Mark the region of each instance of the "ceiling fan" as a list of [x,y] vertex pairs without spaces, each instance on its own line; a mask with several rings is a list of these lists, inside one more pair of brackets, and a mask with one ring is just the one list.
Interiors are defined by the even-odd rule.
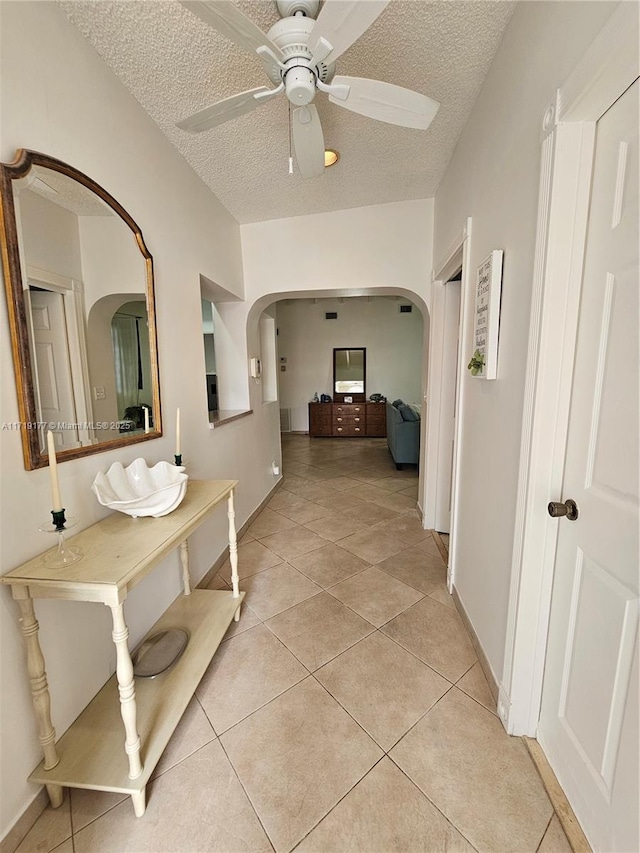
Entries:
[[266,35],[229,0],[181,0],[181,4],[215,30],[259,58],[267,75],[276,88],[260,86],[227,98],[177,123],[178,128],[195,133],[209,129],[250,112],[272,98],[284,92],[292,106],[292,136],[299,171],[304,178],[316,177],[324,172],[324,138],[317,110],[312,102],[319,91],[328,95],[331,102],[348,110],[385,122],[410,128],[427,129],[440,105],[429,97],[399,86],[366,78],[335,75],[335,60],[365,32],[385,9],[390,0],[325,0],[318,16],[319,0],[276,0],[281,18]]

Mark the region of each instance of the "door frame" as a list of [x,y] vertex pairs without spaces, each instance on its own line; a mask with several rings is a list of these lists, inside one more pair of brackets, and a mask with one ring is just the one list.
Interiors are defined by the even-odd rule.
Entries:
[[536,736],[540,712],[557,538],[557,522],[547,516],[547,502],[561,499],[572,379],[597,121],[639,76],[637,4],[620,2],[603,28],[559,89],[543,115],[541,134],[541,166],[529,338],[510,591],[503,675],[499,691],[498,712],[508,734]]
[[[430,308],[431,312],[427,390],[425,398],[427,414],[426,433],[426,448],[423,469],[428,473],[425,477],[423,522],[424,528],[433,528],[435,523],[438,478],[451,477],[451,525],[447,581],[449,592],[454,585],[457,551],[456,524],[460,483],[461,436],[462,430],[464,398],[463,393],[463,352],[466,335],[467,312],[465,308],[470,286],[470,268],[469,261],[472,220],[469,216],[447,252],[434,267],[432,272]],[[462,272],[460,299],[460,323],[458,338],[458,353],[455,402],[456,420],[454,435],[453,464],[451,469],[440,470],[440,444],[445,438],[445,430],[442,421],[445,415],[441,407],[442,375],[442,357],[444,342],[444,307],[443,290],[448,280],[461,266]]]
[[[64,301],[66,331],[77,423],[83,425],[78,427],[78,438],[81,447],[96,444],[95,431],[90,425],[94,421],[91,402],[91,387],[88,364],[84,317],[85,313],[84,288],[82,282],[27,264],[24,280],[25,292],[28,299],[30,283],[43,289],[61,294]],[[30,343],[33,347],[33,332],[30,317],[28,318]],[[39,406],[39,388],[37,378],[34,374],[34,385]]]

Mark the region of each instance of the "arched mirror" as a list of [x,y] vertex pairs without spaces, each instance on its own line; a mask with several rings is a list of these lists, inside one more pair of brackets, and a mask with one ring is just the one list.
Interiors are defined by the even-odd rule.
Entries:
[[67,164],[37,152],[19,150],[15,162],[0,165],[0,233],[3,243],[3,258],[25,467],[31,469],[47,466],[46,431],[52,430],[59,462],[161,436],[161,422],[152,259],[138,226],[120,204],[93,180]]

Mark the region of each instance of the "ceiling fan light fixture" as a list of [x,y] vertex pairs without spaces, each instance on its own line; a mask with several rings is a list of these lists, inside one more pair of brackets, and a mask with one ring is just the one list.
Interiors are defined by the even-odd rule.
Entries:
[[324,164],[325,168],[335,165],[340,159],[340,154],[336,150],[330,149],[326,149],[324,153]]

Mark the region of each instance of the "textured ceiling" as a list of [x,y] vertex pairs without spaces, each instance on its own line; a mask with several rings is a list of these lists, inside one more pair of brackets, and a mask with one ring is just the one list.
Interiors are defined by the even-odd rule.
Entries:
[[[368,31],[337,61],[336,73],[378,79],[420,91],[442,103],[439,111],[428,131],[407,129],[368,119],[329,103],[320,93],[315,100],[322,122],[326,146],[338,149],[342,160],[315,180],[288,175],[288,102],[283,94],[253,112],[197,136],[176,129],[175,122],[232,94],[261,85],[271,86],[259,61],[212,30],[174,0],[124,0],[61,0],[60,6],[239,223],[434,196],[513,9],[512,2],[464,0],[393,0]],[[279,18],[274,1],[238,0],[237,6],[266,32]]]
[[33,166],[26,179],[17,182],[18,188],[31,191],[79,216],[115,216],[112,209],[89,189],[73,179],[65,175],[45,167]]

